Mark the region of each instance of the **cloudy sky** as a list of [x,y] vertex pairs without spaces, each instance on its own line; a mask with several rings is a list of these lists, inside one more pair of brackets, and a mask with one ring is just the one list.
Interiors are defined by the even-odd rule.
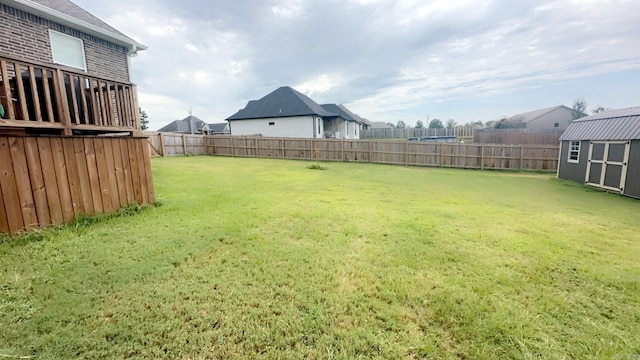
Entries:
[[191,106],[195,115],[208,122],[221,122],[253,99],[258,99],[281,86],[288,85],[309,96],[318,103],[341,103],[371,121],[395,122],[402,120],[409,124],[430,119],[453,119],[460,123],[491,120],[504,116],[561,104],[571,107],[575,98],[584,97],[589,109],[599,106],[618,108],[640,105],[640,1],[636,0],[352,0],[113,0],[107,1],[73,0],[79,5],[150,48],[132,59],[132,81],[138,84],[140,104],[149,115],[151,129],[156,129],[173,120],[186,117]]

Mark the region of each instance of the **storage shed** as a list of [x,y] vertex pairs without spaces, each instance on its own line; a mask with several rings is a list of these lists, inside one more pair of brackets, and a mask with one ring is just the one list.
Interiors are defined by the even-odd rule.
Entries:
[[640,106],[630,108],[607,111],[582,118],[571,123],[560,139],[561,145],[558,172],[558,178],[571,180],[640,199]]

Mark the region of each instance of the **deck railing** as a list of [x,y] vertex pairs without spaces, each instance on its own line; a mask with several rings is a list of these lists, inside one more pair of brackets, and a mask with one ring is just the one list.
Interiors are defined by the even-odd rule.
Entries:
[[140,122],[138,109],[136,88],[134,84],[115,81],[53,65],[40,64],[0,54],[0,116],[0,127],[24,128],[43,128],[69,135],[76,133],[117,132],[133,132],[140,129]]

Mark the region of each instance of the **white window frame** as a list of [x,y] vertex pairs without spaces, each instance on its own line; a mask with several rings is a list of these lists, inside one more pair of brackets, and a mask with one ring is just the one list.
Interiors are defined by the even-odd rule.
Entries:
[[[572,163],[579,163],[580,158],[580,154],[581,142],[579,141],[569,141],[569,145],[567,158],[567,162]],[[577,143],[577,150],[573,150],[573,143]],[[576,153],[576,160],[572,159],[572,153]]]
[[[85,52],[84,43],[82,39],[75,37],[53,30],[49,29],[50,46],[51,46],[53,62],[62,65],[70,67],[81,70],[86,72],[87,70],[86,56]],[[54,37],[60,37],[76,41],[78,44],[79,48],[82,58],[82,66],[80,67],[76,64],[67,63],[56,57],[56,50],[54,44]],[[58,49],[59,52],[62,49]]]

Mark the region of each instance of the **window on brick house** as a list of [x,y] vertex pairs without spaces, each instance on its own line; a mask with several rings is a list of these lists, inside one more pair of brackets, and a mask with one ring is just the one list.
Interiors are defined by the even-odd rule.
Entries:
[[85,58],[84,45],[82,40],[53,30],[49,30],[50,40],[54,63],[81,69],[86,71],[86,62]]

